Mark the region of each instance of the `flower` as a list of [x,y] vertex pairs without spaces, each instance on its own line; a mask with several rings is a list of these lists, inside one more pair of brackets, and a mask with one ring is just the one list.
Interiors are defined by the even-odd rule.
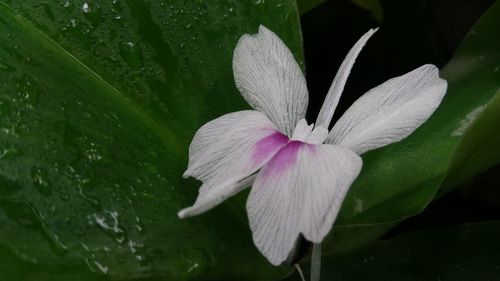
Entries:
[[347,191],[361,170],[362,164],[360,154],[401,140],[406,137],[430,117],[440,103],[446,91],[447,82],[439,77],[438,70],[434,65],[424,65],[406,74],[389,80],[370,90],[355,102],[328,132],[329,125],[350,71],[358,54],[367,41],[377,31],[372,29],[362,36],[349,52],[339,69],[326,97],[315,124],[308,125],[305,118],[308,101],[308,93],[304,77],[292,54],[278,36],[261,25],[257,34],[251,35],[245,34],[240,38],[234,51],[233,70],[236,86],[244,98],[254,110],[245,110],[224,115],[202,126],[195,135],[189,149],[189,165],[183,177],[193,176],[203,182],[194,205],[180,211],[177,216],[184,218],[205,212],[247,187],[252,186],[246,205],[250,225],[255,245],[272,264],[277,265],[285,261],[293,249],[300,235],[311,242],[320,243],[331,229]]

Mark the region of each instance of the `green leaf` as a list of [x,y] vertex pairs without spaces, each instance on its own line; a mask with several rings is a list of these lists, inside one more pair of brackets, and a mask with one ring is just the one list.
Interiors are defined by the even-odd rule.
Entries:
[[[453,60],[447,68],[447,75],[461,80],[464,75],[463,69],[476,69],[480,74],[478,80],[469,80],[461,85],[461,90],[473,93],[490,87],[494,95],[489,102],[482,106],[477,107],[461,120],[461,126],[457,128],[456,133],[462,133],[462,137],[459,142],[454,155],[446,178],[443,184],[443,193],[470,179],[475,175],[499,163],[500,155],[500,133],[498,126],[500,119],[500,55],[498,51],[499,41],[498,36],[493,35],[498,33],[497,27],[499,22],[498,18],[492,17],[483,17],[481,27],[488,30],[478,33],[476,28],[472,29],[469,35],[471,40],[465,41],[457,52],[457,59]],[[491,12],[496,9],[496,16],[500,15],[500,5],[497,1]],[[471,51],[476,53],[480,56],[474,58],[470,56]]]
[[444,194],[462,183],[472,179],[476,175],[498,164],[500,157],[500,133],[498,130],[498,123],[500,120],[500,88],[494,98],[485,106],[480,107],[475,111],[471,112],[463,122],[471,124],[465,130],[462,138],[453,157],[447,176],[444,181],[440,191],[440,195]]
[[[372,281],[381,280],[387,281],[416,280],[466,281],[485,280],[495,280],[500,273],[500,247],[496,238],[500,235],[500,222],[491,222],[461,226],[447,227],[428,229],[411,232],[389,240],[378,241],[374,245],[362,250],[339,256],[323,256],[321,280],[340,280],[345,281],[354,280],[359,281],[368,280]],[[286,280],[300,280],[296,272]],[[306,275],[308,266],[305,260],[304,269]]]
[[297,0],[298,8],[301,15],[318,6],[327,0]]
[[273,279],[289,269],[272,267],[253,245],[244,210],[234,199],[208,214],[187,220],[179,220],[176,215],[178,210],[193,203],[200,183],[180,178],[187,163],[187,148],[195,131],[204,123],[223,114],[247,107],[234,85],[231,65],[233,49],[241,34],[256,32],[258,25],[263,24],[276,32],[293,51],[298,61],[302,63],[301,40],[295,1],[258,1],[246,2],[220,1],[208,4],[203,1],[71,1],[12,1],[0,5],[0,254],[0,267],[9,267],[1,280],[18,279],[54,280],[50,276],[68,273],[72,280],[80,276],[108,276],[114,279],[145,278],[172,280],[199,279]]
[[[352,187],[345,201],[337,222],[336,235],[331,235],[327,239],[325,248],[336,251],[344,251],[352,248],[345,249],[334,240],[337,235],[349,239],[353,232],[361,232],[373,233],[372,240],[376,239],[383,232],[380,224],[390,226],[403,219],[421,212],[433,198],[452,164],[459,165],[465,161],[461,155],[474,155],[480,151],[498,151],[497,142],[475,136],[486,137],[490,132],[492,124],[499,124],[497,104],[490,103],[494,108],[484,112],[484,116],[477,113],[479,109],[486,108],[498,92],[500,77],[500,55],[497,50],[500,49],[500,39],[497,35],[496,28],[500,23],[500,4],[496,2],[472,29],[453,58],[442,71],[442,75],[449,83],[447,94],[439,108],[429,120],[409,137],[403,141],[363,155],[364,165],[361,174]],[[479,165],[469,165],[468,177],[477,174],[498,163],[499,159],[493,155]],[[368,243],[364,235],[359,241],[346,243],[350,245]],[[477,117],[481,125],[475,122],[473,128],[467,129],[471,124],[471,116]],[[467,144],[467,139],[474,139],[474,145]],[[462,139],[465,144],[458,145]]]

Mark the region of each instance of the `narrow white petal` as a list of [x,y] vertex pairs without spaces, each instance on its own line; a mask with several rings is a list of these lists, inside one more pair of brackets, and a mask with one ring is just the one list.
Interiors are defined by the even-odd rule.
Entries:
[[306,139],[305,142],[312,144],[323,144],[328,135],[329,134],[328,129],[325,128],[320,126],[316,126],[311,133]]
[[281,131],[290,136],[298,121],[305,116],[308,100],[308,94],[305,79],[291,52],[280,38],[264,26],[260,26],[258,34],[250,35],[243,35],[239,40],[234,52],[233,63],[233,70],[236,86],[248,103],[255,109],[264,113]]
[[304,235],[307,240],[317,243],[321,241],[330,230],[341,206],[343,200],[350,186],[359,173],[362,165],[361,158],[349,149],[338,146],[321,144],[319,145],[307,144],[297,141],[292,141],[270,160],[259,172],[251,190],[247,203],[247,209],[254,242],[258,248],[269,261],[275,265],[281,264],[288,256],[300,234]]
[[199,195],[193,208],[181,212],[180,216],[194,215],[213,207],[248,185],[245,179],[257,171],[283,147],[288,143],[288,137],[279,132],[270,120],[258,111],[248,110],[228,114],[211,121],[200,128],[194,137],[190,146],[188,170],[184,173],[185,177],[192,176],[204,182],[199,191]]
[[362,36],[351,49],[345,58],[340,67],[335,77],[329,90],[319,113],[316,121],[316,125],[328,128],[337,106],[347,80],[354,63],[360,52],[368,40],[378,29],[371,29]]
[[354,103],[339,120],[332,129],[326,141],[328,143],[341,145],[349,148],[359,154],[399,141],[409,135],[430,117],[440,103],[446,92],[447,82],[439,77],[439,70],[433,65],[424,65],[404,75],[391,79],[369,91]]

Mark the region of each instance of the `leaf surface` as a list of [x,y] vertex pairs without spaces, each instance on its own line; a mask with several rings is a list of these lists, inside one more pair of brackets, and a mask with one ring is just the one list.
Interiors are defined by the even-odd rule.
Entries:
[[234,86],[231,67],[232,53],[238,38],[245,33],[255,33],[259,24],[264,24],[281,36],[294,53],[298,61],[302,62],[301,41],[295,1],[247,2],[219,1],[214,5],[199,1],[135,1],[46,1],[8,1],[0,6],[0,245],[3,258],[0,264],[9,268],[7,279],[49,278],[69,271],[71,278],[106,275],[114,279],[145,278],[162,278],[166,280],[203,279],[272,279],[288,269],[272,267],[253,246],[245,213],[236,199],[207,214],[188,220],[178,220],[176,212],[194,202],[200,183],[180,177],[187,164],[187,149],[194,132],[204,123],[223,114],[247,107]]

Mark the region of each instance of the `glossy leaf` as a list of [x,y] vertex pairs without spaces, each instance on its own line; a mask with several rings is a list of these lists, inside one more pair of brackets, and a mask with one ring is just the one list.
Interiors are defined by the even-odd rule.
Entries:
[[500,133],[498,130],[498,123],[500,120],[500,89],[495,96],[485,107],[480,107],[476,112],[471,112],[465,122],[471,122],[471,124],[466,130],[463,137],[460,142],[452,161],[448,174],[443,183],[441,195],[471,178],[478,173],[485,171],[489,168],[497,165],[500,158]]
[[206,122],[222,114],[247,107],[234,86],[231,65],[233,48],[241,34],[256,32],[259,24],[264,24],[281,36],[293,51],[298,61],[302,61],[300,32],[295,1],[251,1],[246,2],[218,1],[215,5],[197,1],[16,1],[0,5],[0,193],[0,267],[9,267],[2,279],[42,279],[69,271],[73,279],[87,275],[108,276],[114,279],[133,278],[162,278],[166,280],[205,279],[269,279],[283,274],[288,269],[272,267],[253,245],[244,210],[236,199],[205,215],[187,220],[178,220],[176,212],[194,201],[200,183],[180,177],[187,164],[187,148],[196,129]]
[[[471,68],[481,72],[480,76],[491,77],[489,80],[481,79],[469,81],[462,91],[475,92],[486,86],[481,83],[491,84],[493,96],[487,104],[478,107],[461,120],[461,126],[457,127],[455,133],[463,133],[454,155],[446,178],[443,184],[444,192],[448,191],[459,184],[471,178],[475,175],[499,163],[500,159],[500,133],[498,126],[500,119],[500,55],[498,51],[498,17],[500,10],[498,0],[492,10],[496,9],[496,17],[484,17],[482,25],[490,30],[478,33],[476,28],[472,29],[470,36],[474,39],[463,43],[458,52],[459,59],[453,60],[447,68],[449,76],[464,77],[463,69]],[[473,50],[481,55],[474,60],[469,55],[469,50]]]
[[[466,149],[471,153],[477,153],[476,148],[486,151],[498,149],[494,143],[486,139],[476,138],[469,134],[486,136],[491,125],[479,126],[472,124],[471,116],[481,118],[481,124],[494,124],[499,122],[497,114],[489,114],[482,117],[478,110],[487,106],[498,91],[500,76],[500,55],[497,51],[500,47],[500,37],[495,36],[500,17],[500,6],[497,2],[473,28],[462,44],[454,57],[442,71],[442,77],[448,80],[449,86],[447,94],[439,108],[429,120],[409,137],[403,141],[375,151],[367,153],[363,156],[364,166],[360,176],[353,185],[345,201],[337,223],[336,235],[349,238],[353,232],[366,231],[370,233],[383,233],[378,224],[394,225],[398,221],[421,212],[432,199],[436,193],[454,160],[454,154]],[[479,173],[499,162],[497,158],[493,158],[469,169],[469,176]],[[331,235],[326,248],[341,251],[345,249],[335,241],[335,235]],[[457,150],[460,140],[474,138],[474,146],[461,147]],[[365,230],[374,227],[376,231]],[[460,165],[456,161],[452,165]],[[370,238],[375,239],[377,234]],[[361,240],[357,243],[366,243]]]
[[[495,280],[500,273],[500,247],[497,242],[497,238],[500,233],[500,223],[494,222],[462,226],[446,227],[414,231],[389,240],[382,240],[365,249],[340,256],[323,256],[322,280],[362,281],[367,280],[373,281],[382,280],[386,281],[427,280],[456,281]],[[297,273],[293,273],[286,281],[300,280]],[[308,266],[306,261],[304,267],[306,275]]]

